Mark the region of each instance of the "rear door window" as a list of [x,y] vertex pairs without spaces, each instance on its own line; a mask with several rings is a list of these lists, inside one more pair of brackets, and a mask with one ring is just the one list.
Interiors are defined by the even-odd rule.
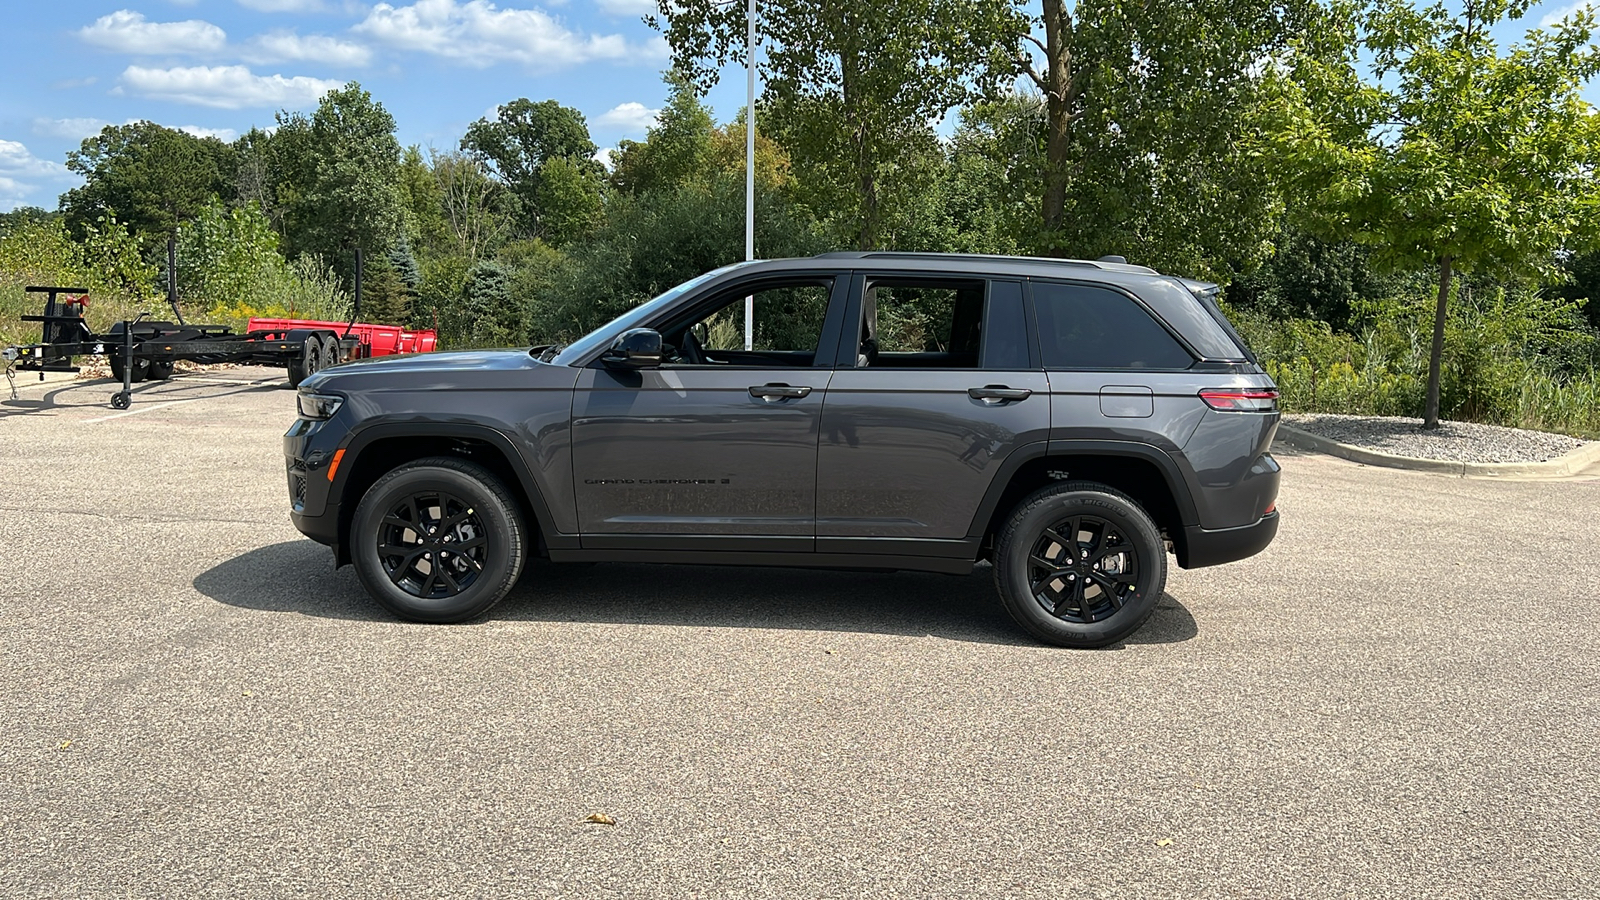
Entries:
[[1110,289],[1087,285],[1033,282],[1032,295],[1045,368],[1076,369],[1188,369],[1194,362],[1194,358],[1166,329],[1130,297]]

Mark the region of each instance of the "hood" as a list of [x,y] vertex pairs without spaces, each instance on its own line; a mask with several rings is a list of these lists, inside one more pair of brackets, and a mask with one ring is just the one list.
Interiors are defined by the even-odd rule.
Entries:
[[302,382],[301,389],[310,392],[322,390],[339,391],[385,388],[411,389],[428,386],[463,386],[472,382],[494,381],[513,373],[552,368],[533,357],[526,348],[438,352],[384,356],[344,363],[316,373]]

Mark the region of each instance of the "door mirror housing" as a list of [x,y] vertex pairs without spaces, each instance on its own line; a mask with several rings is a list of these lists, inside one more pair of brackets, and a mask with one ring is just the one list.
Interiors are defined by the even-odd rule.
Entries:
[[639,369],[657,367],[663,362],[663,341],[659,332],[648,328],[635,328],[624,332],[616,338],[612,345],[602,357],[602,362],[610,366]]

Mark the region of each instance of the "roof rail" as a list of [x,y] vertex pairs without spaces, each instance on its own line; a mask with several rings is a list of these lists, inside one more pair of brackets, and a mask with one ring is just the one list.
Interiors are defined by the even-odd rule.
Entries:
[[1108,256],[1097,260],[1088,260],[1010,255],[893,251],[836,251],[818,254],[816,258],[853,259],[890,259],[929,260],[938,259],[961,260],[965,259],[1059,265],[1148,274],[1160,274],[1156,270],[1143,266],[1128,264],[1123,257]]

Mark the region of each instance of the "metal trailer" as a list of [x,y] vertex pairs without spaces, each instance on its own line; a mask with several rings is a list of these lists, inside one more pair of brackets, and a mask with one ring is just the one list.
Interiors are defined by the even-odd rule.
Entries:
[[43,316],[23,316],[21,320],[42,323],[41,343],[0,349],[0,357],[22,371],[40,371],[77,371],[73,357],[104,354],[108,359],[113,377],[122,379],[122,389],[110,396],[111,407],[124,410],[132,404],[131,385],[148,379],[161,380],[171,376],[175,361],[254,363],[285,366],[290,386],[296,386],[317,370],[368,354],[367,346],[346,327],[344,336],[331,329],[281,328],[234,333],[229,326],[188,324],[181,322],[145,321],[144,315],[117,323],[105,334],[92,333],[84,318],[88,292],[80,288],[56,286],[27,286],[26,292],[47,294]]

